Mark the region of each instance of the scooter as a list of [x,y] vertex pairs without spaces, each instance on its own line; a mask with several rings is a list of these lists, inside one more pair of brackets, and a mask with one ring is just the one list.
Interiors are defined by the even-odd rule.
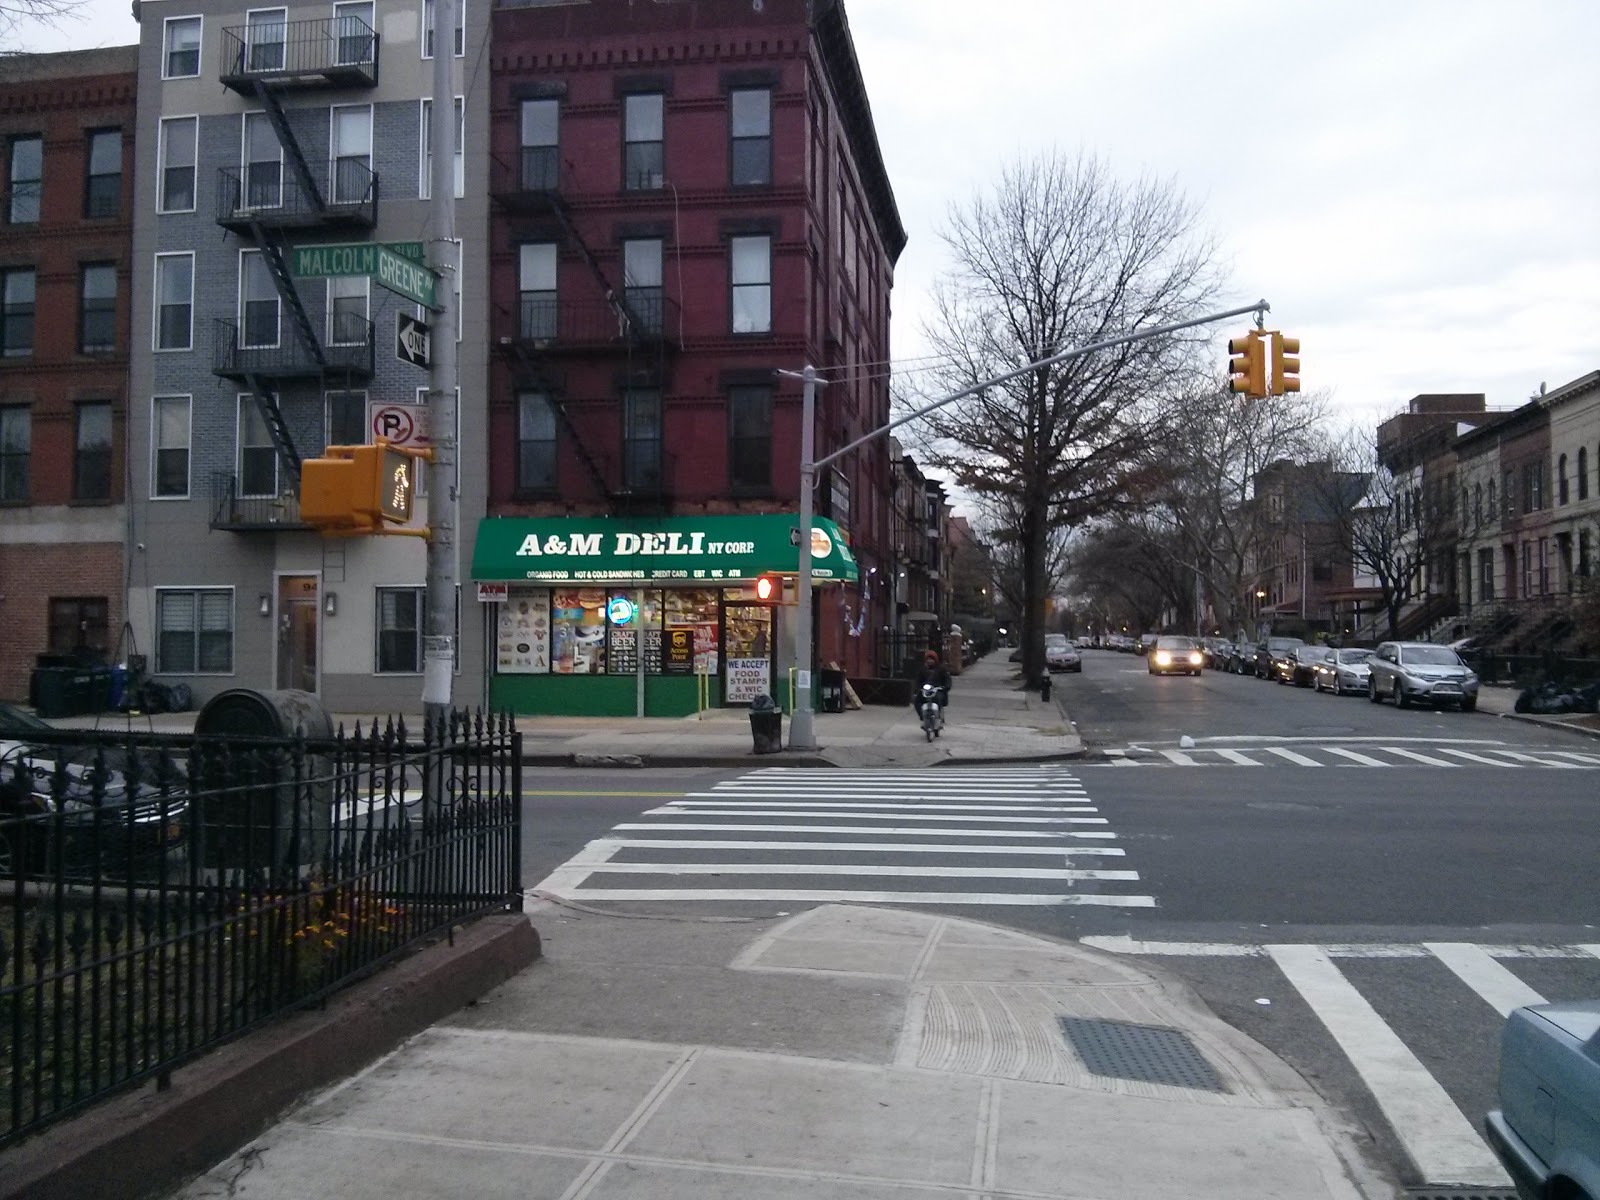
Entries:
[[921,688],[921,721],[926,740],[930,742],[941,733],[944,726],[943,701],[943,689],[931,683],[924,683]]

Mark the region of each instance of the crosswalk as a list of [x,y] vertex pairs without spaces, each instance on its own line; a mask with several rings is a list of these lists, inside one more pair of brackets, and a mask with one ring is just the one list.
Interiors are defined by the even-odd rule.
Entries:
[[688,793],[616,826],[559,867],[532,890],[539,895],[572,901],[831,903],[1155,907],[1155,898],[1138,892],[1139,874],[1124,865],[1125,851],[1074,773],[1054,766],[977,769],[824,771],[796,768],[766,768],[720,782],[708,791]]
[[[1285,988],[1310,1009],[1354,1069],[1424,1181],[1508,1188],[1511,1181],[1480,1133],[1485,1108],[1491,1102],[1499,1020],[1519,1005],[1600,996],[1600,944],[1539,945],[1436,942],[1386,944],[1283,944],[1179,943],[1089,936],[1082,941],[1091,948],[1144,956],[1235,959],[1240,977],[1261,994],[1260,1005]],[[1471,1055],[1482,1064],[1483,1087],[1462,1107],[1439,1077],[1458,1078],[1461,1061]],[[1441,1023],[1456,1031],[1443,1062],[1435,1039]],[[1559,977],[1561,994],[1548,994],[1529,980]],[[1393,976],[1385,985],[1373,968],[1374,959],[1387,963]],[[1409,1002],[1397,1005],[1380,993],[1385,986]],[[1415,1024],[1407,1028],[1394,1014],[1407,1014]]]
[[1112,766],[1198,767],[1203,766],[1282,767],[1413,767],[1600,770],[1600,751],[1580,752],[1539,747],[1517,748],[1501,742],[1476,740],[1424,741],[1417,744],[1399,744],[1398,739],[1354,739],[1336,744],[1322,743],[1199,745],[1179,749],[1135,746],[1105,751]]

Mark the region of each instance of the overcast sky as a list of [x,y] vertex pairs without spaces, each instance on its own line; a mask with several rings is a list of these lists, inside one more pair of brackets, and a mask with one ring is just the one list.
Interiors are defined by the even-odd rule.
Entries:
[[[1486,392],[1491,405],[1508,407],[1600,366],[1600,2],[1593,0],[1304,0],[1118,0],[846,0],[881,142],[910,242],[900,262],[894,295],[896,358],[919,356],[926,295],[944,260],[938,231],[950,206],[986,186],[1003,163],[1053,147],[1097,153],[1119,174],[1168,176],[1200,206],[1230,269],[1235,301],[1271,300],[1272,324],[1300,337],[1306,388],[1326,387],[1349,417],[1376,420],[1421,391]],[[28,49],[131,43],[138,36],[126,0],[87,0],[83,19],[52,31],[17,31]]]

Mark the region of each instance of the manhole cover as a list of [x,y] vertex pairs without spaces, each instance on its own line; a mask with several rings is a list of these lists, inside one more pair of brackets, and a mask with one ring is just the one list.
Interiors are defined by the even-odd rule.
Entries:
[[1106,1020],[1062,1017],[1061,1022],[1065,1036],[1091,1073],[1107,1077],[1218,1092],[1227,1090],[1211,1066],[1184,1033],[1170,1028]]

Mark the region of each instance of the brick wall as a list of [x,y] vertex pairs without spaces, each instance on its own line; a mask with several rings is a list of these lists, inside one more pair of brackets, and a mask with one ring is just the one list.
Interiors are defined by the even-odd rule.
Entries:
[[0,544],[0,628],[6,632],[0,639],[0,699],[19,702],[27,700],[29,675],[34,666],[36,655],[45,651],[49,638],[49,603],[52,597],[103,597],[108,601],[107,656],[118,659],[129,651],[125,646],[118,654],[118,640],[123,624],[122,549],[120,543],[86,543],[69,545]]

